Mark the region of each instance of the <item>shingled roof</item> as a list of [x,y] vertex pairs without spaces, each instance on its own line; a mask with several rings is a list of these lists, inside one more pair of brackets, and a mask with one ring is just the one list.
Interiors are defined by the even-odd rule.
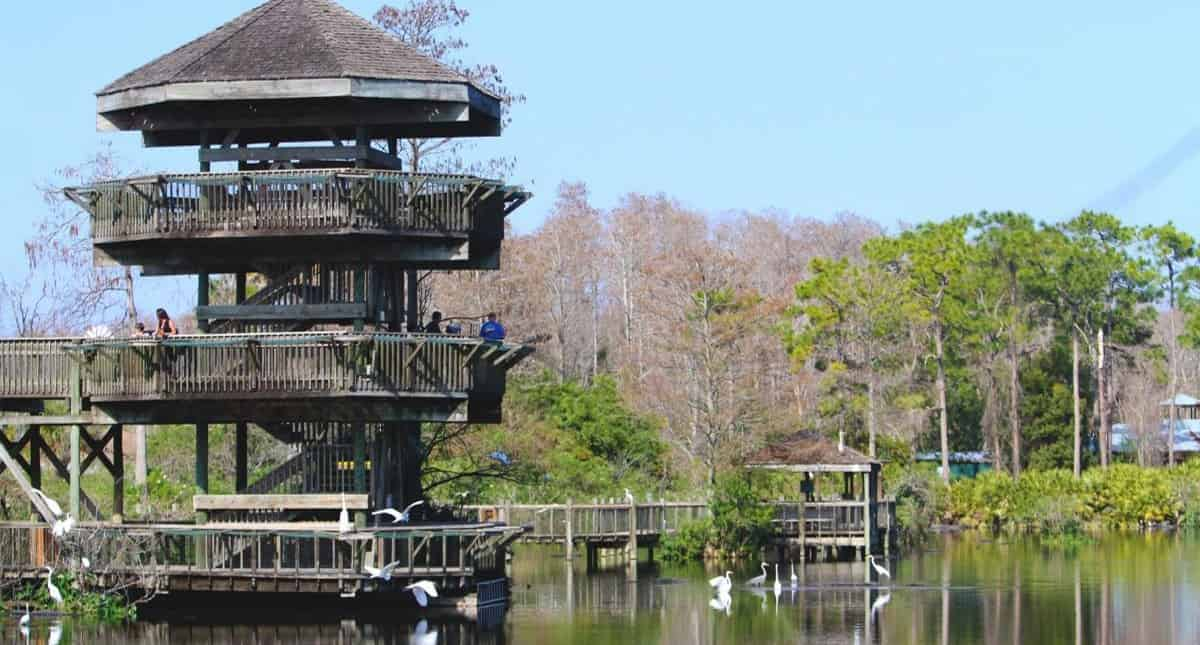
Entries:
[[330,0],[270,0],[201,37],[121,77],[98,92],[99,96],[130,90],[178,83],[351,78],[467,84],[468,80],[461,74],[406,45],[371,23]]
[[837,443],[816,432],[810,431],[801,431],[778,441],[769,444],[746,459],[746,466],[771,467],[836,467],[858,467],[854,469],[868,468],[877,461],[858,451],[848,447],[839,448]]

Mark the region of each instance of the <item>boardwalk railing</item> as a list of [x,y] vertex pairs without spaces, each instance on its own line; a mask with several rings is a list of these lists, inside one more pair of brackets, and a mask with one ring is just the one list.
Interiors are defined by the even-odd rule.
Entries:
[[[493,548],[513,538],[515,531],[498,526],[482,525],[435,526],[371,530],[340,536],[332,526],[327,530],[279,525],[257,527],[249,524],[225,528],[178,525],[82,525],[70,537],[75,546],[70,558],[82,551],[92,562],[91,572],[106,581],[140,579],[140,585],[157,590],[180,589],[207,580],[199,589],[212,590],[212,579],[258,580],[257,585],[267,591],[342,591],[360,588],[365,581],[364,564],[380,567],[396,561],[395,578],[429,578],[441,585],[460,584],[478,568],[495,568]],[[61,566],[67,555],[44,524],[4,523],[0,525],[0,580],[27,579],[40,574],[42,566]]]
[[[467,508],[473,510],[481,521],[497,520],[528,528],[521,539],[528,541],[563,542],[569,534],[573,540],[588,541],[625,540],[630,535],[630,507],[627,503],[609,504],[579,504],[472,506]],[[773,527],[778,538],[812,538],[863,537],[867,503],[859,501],[822,501],[818,502],[771,502],[774,512]],[[636,504],[638,535],[660,536],[673,533],[689,523],[709,516],[708,504],[695,502],[649,502]],[[876,530],[887,530],[894,526],[894,501],[870,502],[876,507]],[[799,519],[802,512],[804,517],[803,528]]]
[[281,170],[229,173],[169,174],[132,178],[67,189],[65,194],[91,214],[93,239],[97,243],[165,237],[260,235],[267,232],[305,234],[349,229],[448,235],[467,235],[477,224],[475,213],[481,207],[497,208],[505,215],[528,199],[528,193],[500,182],[462,175],[421,174],[376,170],[335,169],[331,170]]
[[478,388],[481,375],[510,368],[531,350],[525,346],[488,343],[476,338],[415,334],[310,332],[306,333],[240,334],[175,337],[164,341],[149,339],[89,340],[77,339],[26,339],[0,340],[0,398],[67,398],[77,378],[81,397],[103,400],[217,398],[237,394],[403,395],[468,396]]

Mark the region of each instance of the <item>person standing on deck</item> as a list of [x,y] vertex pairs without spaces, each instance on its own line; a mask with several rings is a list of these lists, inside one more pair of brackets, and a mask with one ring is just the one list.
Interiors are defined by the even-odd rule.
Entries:
[[480,326],[480,337],[487,341],[498,342],[503,341],[506,336],[506,331],[502,324],[497,321],[497,314],[493,312],[489,312],[486,321]]
[[163,308],[156,309],[157,327],[155,333],[155,337],[161,339],[173,336],[179,334],[176,325]]
[[442,332],[441,326],[442,314],[440,311],[434,311],[431,316],[431,321],[423,328],[423,332],[429,334],[441,334]]

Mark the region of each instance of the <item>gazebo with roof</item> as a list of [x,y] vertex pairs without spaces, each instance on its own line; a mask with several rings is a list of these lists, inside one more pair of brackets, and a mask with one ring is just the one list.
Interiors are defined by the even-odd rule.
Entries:
[[[801,431],[770,443],[747,458],[744,465],[747,469],[795,473],[803,476],[800,488],[801,540],[806,550],[822,546],[861,548],[864,555],[886,548],[887,535],[881,536],[879,529],[879,504],[881,463],[839,441],[835,442],[814,431]],[[842,487],[834,499],[822,498],[819,486],[819,475],[842,474]]]

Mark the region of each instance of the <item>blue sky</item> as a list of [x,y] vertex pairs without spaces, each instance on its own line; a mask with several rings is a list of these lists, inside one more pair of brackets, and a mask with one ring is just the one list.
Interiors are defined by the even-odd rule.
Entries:
[[[710,213],[773,207],[798,215],[826,217],[844,209],[890,223],[946,217],[964,211],[1014,209],[1053,221],[1087,206],[1108,207],[1132,224],[1174,221],[1199,234],[1193,215],[1200,187],[1200,168],[1190,151],[1200,142],[1200,86],[1194,79],[1200,6],[1186,2],[830,3],[606,0],[601,2],[459,0],[472,14],[464,34],[471,43],[468,60],[498,63],[511,87],[529,96],[503,138],[479,141],[479,153],[516,156],[515,180],[532,187],[540,197],[517,212],[517,230],[533,229],[551,207],[555,186],[562,180],[586,180],[599,207],[610,207],[626,191],[664,192]],[[0,107],[6,153],[0,161],[0,184],[7,199],[7,229],[0,243],[0,274],[23,272],[22,245],[41,209],[34,182],[94,151],[105,140],[95,132],[93,92],[109,81],[254,6],[254,0],[158,1],[71,1],[12,4],[0,29],[0,49],[10,89]],[[193,169],[195,150],[142,150],[137,134],[110,137],[127,161],[145,170]],[[379,0],[346,0],[345,6],[368,18],[381,4]],[[1140,176],[1146,190],[1117,190],[1123,183]]]

